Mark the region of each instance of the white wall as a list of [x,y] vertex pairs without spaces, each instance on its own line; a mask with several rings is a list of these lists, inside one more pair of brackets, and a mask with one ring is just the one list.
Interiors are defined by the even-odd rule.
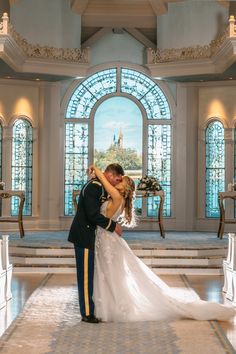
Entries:
[[116,61],[125,61],[133,63],[142,65],[146,62],[145,57],[145,47],[125,31],[121,34],[116,34],[111,32],[105,35],[94,44],[91,47],[91,66],[93,66],[104,63]]
[[81,20],[80,16],[71,11],[68,0],[22,0],[11,5],[10,14],[10,20],[16,31],[22,35],[29,43],[52,46],[59,48],[63,47],[66,48],[79,48],[81,43]]
[[222,6],[215,0],[195,0],[186,1],[177,3],[168,3],[168,13],[157,17],[157,45],[160,49],[190,47],[198,45],[206,45],[218,36],[219,32],[228,25],[228,11],[227,7]]

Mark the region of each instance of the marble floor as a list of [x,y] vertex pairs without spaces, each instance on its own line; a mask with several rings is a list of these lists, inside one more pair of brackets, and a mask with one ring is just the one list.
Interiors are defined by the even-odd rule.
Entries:
[[[13,276],[12,289],[13,297],[8,304],[7,311],[3,310],[0,310],[0,335],[2,335],[6,329],[21,311],[26,301],[32,293],[41,283],[45,277],[45,274],[25,274],[14,274]],[[225,301],[221,291],[223,282],[223,276],[205,276],[190,275],[185,278],[191,287],[192,286],[202,299],[209,300],[221,303]],[[221,327],[235,349],[236,349],[236,318],[234,323],[220,322]],[[175,282],[177,281],[177,276],[173,275],[164,275],[160,277],[171,286],[175,286]],[[63,286],[63,281],[65,281],[65,277],[61,276],[60,280]],[[70,275],[66,276],[74,279],[75,275]]]

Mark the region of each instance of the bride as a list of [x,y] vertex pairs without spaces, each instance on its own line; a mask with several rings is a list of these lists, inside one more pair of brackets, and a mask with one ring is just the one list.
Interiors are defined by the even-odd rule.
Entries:
[[[134,254],[124,239],[120,237],[114,232],[112,233],[98,226],[97,230],[95,246],[95,262],[94,285],[93,300],[94,298],[96,316],[103,321],[123,322],[138,321],[151,321],[171,319],[188,318],[198,320],[230,320],[236,313],[235,309],[229,306],[201,300],[193,290],[181,290],[181,292],[172,289],[155,274],[137,257]],[[127,176],[124,176],[121,182],[115,187],[110,184],[100,170],[95,166],[90,166],[94,173],[99,179],[110,196],[110,198],[101,205],[101,213],[115,221],[119,220],[121,217],[124,224],[128,226],[134,222],[133,209],[133,203],[135,192],[135,186],[133,180]]]

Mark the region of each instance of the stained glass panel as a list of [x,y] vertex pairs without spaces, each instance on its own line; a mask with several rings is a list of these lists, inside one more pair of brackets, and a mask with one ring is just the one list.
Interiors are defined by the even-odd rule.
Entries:
[[143,105],[146,111],[148,119],[171,119],[169,105],[165,96],[162,91],[156,83],[145,75],[139,72],[129,69],[122,68],[121,73],[121,92],[127,93],[133,96],[139,100]]
[[225,190],[225,149],[224,132],[224,128],[221,122],[216,121],[209,124],[206,130],[206,217],[214,218],[218,218],[220,213],[219,214],[218,199],[218,193]]
[[89,118],[91,110],[96,102],[102,97],[109,94],[116,92],[116,68],[112,69],[109,69],[102,71],[96,73],[85,80],[79,85],[72,95],[67,108],[66,114],[66,118]]
[[[19,119],[14,124],[13,129],[12,152],[12,190],[21,190],[25,191],[25,202],[23,210],[23,215],[32,215],[32,160],[33,138],[33,132],[31,124],[28,121]],[[20,202],[19,198],[13,197],[11,200],[11,215],[18,215],[19,202]]]
[[[148,128],[148,175],[156,177],[159,181],[165,193],[165,199],[163,211],[163,216],[171,216],[171,125],[149,125]],[[157,216],[157,208],[159,204],[159,197],[148,198],[148,216]]]
[[66,134],[65,139],[65,190],[64,201],[65,209],[64,211],[65,215],[74,215],[74,210],[72,196],[73,190],[81,189],[82,185],[86,182],[87,178],[86,171],[88,167],[88,125],[76,123],[76,124],[71,123],[67,123],[65,127]]

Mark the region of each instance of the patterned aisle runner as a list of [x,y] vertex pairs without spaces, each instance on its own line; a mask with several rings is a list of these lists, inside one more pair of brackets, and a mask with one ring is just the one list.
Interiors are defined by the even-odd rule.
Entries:
[[[235,353],[235,352],[216,321],[200,321],[186,320],[167,322],[108,323],[101,323],[96,325],[80,322],[77,292],[75,281],[71,276],[61,275],[51,275],[46,277],[40,287],[31,295],[22,312],[0,339],[0,354],[84,354],[88,353],[99,354],[168,354],[182,353],[187,354],[212,353],[216,354]],[[177,286],[186,286],[184,277],[179,276]]]

